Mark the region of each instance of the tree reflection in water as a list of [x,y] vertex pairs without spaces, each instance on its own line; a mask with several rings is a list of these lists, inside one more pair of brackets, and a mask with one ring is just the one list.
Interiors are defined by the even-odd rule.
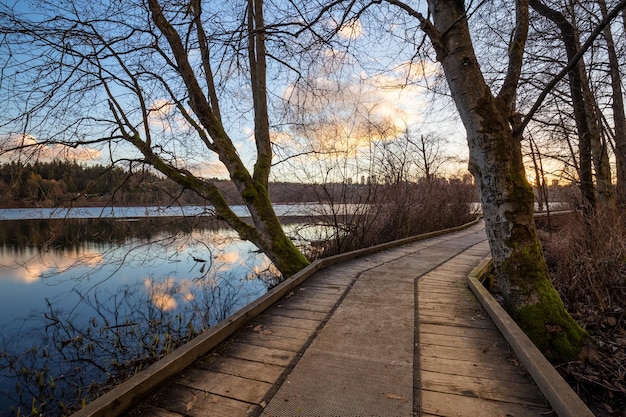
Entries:
[[177,219],[151,218],[132,221],[109,219],[89,220],[85,219],[4,221],[0,230],[0,317],[2,343],[0,357],[0,415],[39,413],[61,416],[108,387],[123,380],[264,293],[270,284],[274,272],[266,257],[214,220],[182,218]]

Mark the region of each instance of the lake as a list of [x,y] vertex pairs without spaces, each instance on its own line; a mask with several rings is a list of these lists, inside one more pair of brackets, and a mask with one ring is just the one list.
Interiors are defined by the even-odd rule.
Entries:
[[[12,416],[11,407],[21,406],[24,414],[52,398],[70,405],[80,396],[87,397],[132,374],[152,360],[228,316],[266,292],[275,283],[276,274],[267,258],[250,243],[239,240],[235,233],[216,220],[198,215],[210,212],[202,207],[172,209],[144,208],[92,208],[65,210],[39,209],[0,209],[0,416]],[[323,228],[291,220],[285,231],[302,243],[308,238],[320,238]],[[278,207],[278,213],[298,217],[306,214],[307,205]],[[61,413],[58,408],[46,406],[46,416]]]

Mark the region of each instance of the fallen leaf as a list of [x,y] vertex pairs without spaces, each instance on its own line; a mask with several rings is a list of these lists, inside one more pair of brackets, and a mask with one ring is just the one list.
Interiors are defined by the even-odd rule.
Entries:
[[564,330],[562,326],[557,324],[545,324],[544,326],[549,333],[560,333]]
[[401,395],[390,393],[386,393],[388,394],[385,394],[387,398],[392,399],[400,400],[405,398]]

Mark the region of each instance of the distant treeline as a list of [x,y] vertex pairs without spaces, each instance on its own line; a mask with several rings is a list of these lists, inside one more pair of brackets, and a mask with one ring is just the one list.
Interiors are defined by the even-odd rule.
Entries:
[[[206,201],[189,190],[185,190],[179,185],[148,170],[136,170],[132,171],[118,167],[98,165],[81,165],[74,161],[54,161],[50,162],[20,163],[13,162],[0,165],[0,207],[102,206],[106,205],[125,206],[159,206],[172,204],[189,205],[204,205]],[[327,202],[329,201],[362,203],[371,198],[372,184],[349,184],[335,183],[319,185],[279,182],[274,182],[269,185],[272,202],[279,203]],[[222,190],[230,204],[243,204],[232,181],[213,179],[211,181]]]
[[[23,207],[90,206],[113,205],[122,206],[145,205],[166,205],[174,203],[184,205],[200,205],[207,203],[193,192],[184,189],[168,178],[163,178],[147,170],[130,171],[119,167],[111,167],[100,165],[81,165],[74,161],[54,161],[48,162],[23,163],[13,162],[0,165],[0,207]],[[271,196],[276,203],[297,202],[316,202],[330,198],[328,187],[322,190],[315,186],[304,184],[282,183],[272,183],[270,187]],[[227,180],[213,179],[212,181],[223,191],[230,204],[242,204],[242,202],[233,183]]]
[[101,205],[108,204],[129,205],[138,204],[147,205],[158,204],[167,200],[171,200],[170,193],[176,193],[180,188],[170,181],[164,180],[147,171],[130,172],[118,167],[108,167],[101,165],[81,165],[73,161],[55,161],[51,162],[20,163],[16,162],[0,165],[0,193],[3,197],[0,204],[4,207],[14,207],[80,205]]

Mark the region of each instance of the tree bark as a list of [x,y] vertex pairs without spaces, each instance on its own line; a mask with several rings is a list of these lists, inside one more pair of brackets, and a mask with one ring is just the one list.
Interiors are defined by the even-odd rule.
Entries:
[[[614,129],[613,136],[615,144],[616,172],[617,179],[616,190],[616,197],[617,203],[621,206],[626,206],[626,116],[624,108],[623,91],[619,63],[612,32],[610,24],[604,28],[604,35],[606,42],[611,79],[612,97],[612,109],[614,125]],[[605,0],[597,0],[602,12],[603,20],[608,14],[608,12]]]
[[463,2],[451,0],[429,0],[428,5],[433,22],[422,21],[422,26],[431,40],[443,69],[457,108],[466,129],[470,155],[470,169],[480,189],[483,212],[497,278],[508,308],[537,346],[551,359],[560,360],[571,358],[579,352],[586,334],[569,315],[551,283],[534,222],[533,192],[526,179],[519,136],[514,135],[514,99],[528,25],[528,1],[517,1],[517,26],[510,50],[508,75],[498,97],[494,96],[485,81],[474,52]]
[[[257,159],[252,176],[238,154],[233,142],[226,132],[220,118],[212,75],[206,75],[209,92],[208,97],[202,89],[190,62],[188,53],[175,27],[167,20],[157,0],[149,0],[148,4],[153,21],[166,39],[190,98],[189,103],[200,124],[197,129],[208,149],[217,154],[229,173],[250,212],[255,227],[250,227],[233,213],[218,190],[209,183],[195,178],[189,173],[178,170],[157,157],[147,145],[136,138],[131,138],[131,142],[140,149],[152,165],[181,184],[208,198],[215,204],[217,213],[234,228],[242,239],[250,241],[259,247],[282,273],[284,277],[290,276],[308,265],[308,260],[285,234],[275,213],[269,197],[268,182],[272,156],[266,96],[266,66],[265,35],[261,0],[248,0],[247,16],[248,55],[254,108],[255,134]],[[200,11],[197,3],[194,18],[196,25],[201,25]],[[208,46],[203,45],[202,60],[208,60]],[[208,61],[203,64],[206,72],[211,69]]]
[[[600,202],[609,207],[614,206],[615,200],[612,182],[607,148],[603,142],[600,128],[596,114],[596,108],[595,99],[590,89],[584,60],[580,59],[575,66],[569,73],[569,83],[574,113],[579,139],[581,190],[587,212],[591,212],[595,209],[596,201],[593,182],[592,163],[595,168],[596,185]],[[530,5],[540,14],[555,23],[560,31],[569,62],[573,60],[581,48],[579,37],[575,27],[562,13],[547,6],[539,0],[530,0]]]

